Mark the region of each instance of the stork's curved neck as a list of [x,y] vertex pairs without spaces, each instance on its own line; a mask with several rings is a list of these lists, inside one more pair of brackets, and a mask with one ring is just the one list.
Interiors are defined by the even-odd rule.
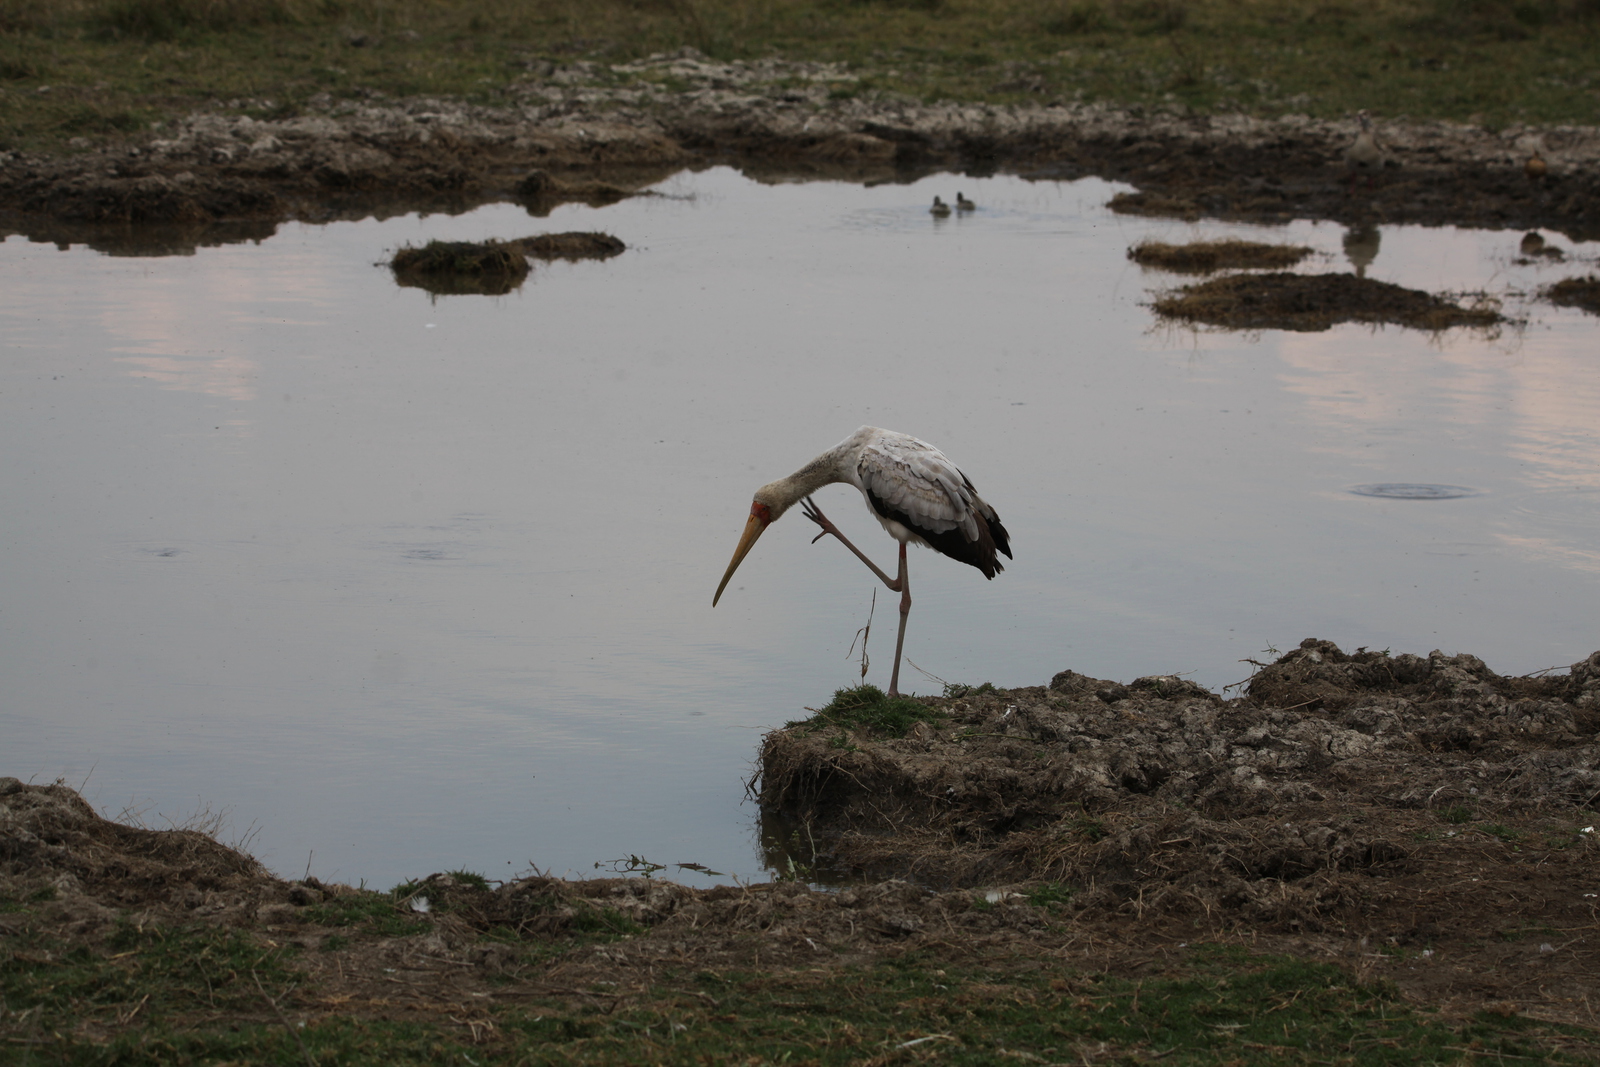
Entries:
[[807,496],[828,485],[849,480],[845,467],[845,457],[848,441],[815,458],[793,474],[765,485],[756,491],[754,499],[770,507],[773,522],[787,509]]

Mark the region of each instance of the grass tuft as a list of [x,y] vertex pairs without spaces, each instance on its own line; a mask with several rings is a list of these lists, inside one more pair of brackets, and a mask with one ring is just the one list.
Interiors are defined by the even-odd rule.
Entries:
[[888,736],[902,737],[918,722],[940,722],[944,716],[939,710],[916,699],[902,696],[891,698],[871,684],[837,690],[829,704],[817,712],[806,725],[864,729]]

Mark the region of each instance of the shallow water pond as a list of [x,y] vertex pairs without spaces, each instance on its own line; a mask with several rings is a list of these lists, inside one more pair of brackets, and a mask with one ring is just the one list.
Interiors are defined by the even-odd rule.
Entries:
[[[794,514],[763,537],[714,611],[710,604],[755,490],[870,422],[932,440],[960,464],[1011,529],[1017,559],[995,580],[926,552],[913,554],[909,687],[937,693],[941,682],[1041,684],[1065,667],[1105,678],[1180,671],[1213,688],[1244,679],[1247,659],[1315,635],[1348,647],[1475,652],[1506,674],[1568,664],[1600,646],[1600,382],[1595,318],[1517,296],[1592,266],[1599,249],[1563,241],[1569,261],[1519,259],[1519,234],[1390,227],[1348,243],[1342,227],[1299,223],[1276,229],[1121,218],[1104,210],[1114,185],[937,176],[907,186],[765,185],[717,169],[670,179],[652,196],[533,219],[511,204],[450,216],[284,227],[268,240],[159,259],[4,241],[0,376],[0,722],[7,775],[80,784],[99,806],[159,825],[218,810],[276,871],[385,886],[439,869],[583,874],[618,858],[707,865],[719,879],[762,876],[755,810],[743,797],[760,736],[859,678],[851,646],[873,602],[871,574]],[[1315,246],[1307,271],[1348,270],[1427,290],[1490,290],[1527,324],[1493,333],[1345,326],[1314,334],[1200,332],[1155,323],[1146,305],[1154,290],[1182,281],[1127,262],[1131,243],[1233,235]],[[511,296],[431,298],[375,266],[401,244],[603,228],[630,246],[608,262],[544,264]],[[885,565],[894,550],[850,488],[830,487],[818,502]],[[895,623],[891,596],[878,595],[868,679],[886,685]],[[961,190],[979,210],[940,221],[926,207]],[[1461,487],[1462,494],[1361,494],[1362,486]]]

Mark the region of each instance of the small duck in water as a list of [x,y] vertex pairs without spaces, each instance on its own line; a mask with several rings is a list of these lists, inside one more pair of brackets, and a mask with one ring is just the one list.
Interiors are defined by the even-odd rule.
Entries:
[[977,206],[974,201],[965,198],[964,193],[958,192],[956,199],[956,207],[958,211],[965,212],[970,212],[975,210]]
[[945,204],[939,196],[935,196],[929,212],[936,217],[948,217],[951,213],[951,209],[949,205]]

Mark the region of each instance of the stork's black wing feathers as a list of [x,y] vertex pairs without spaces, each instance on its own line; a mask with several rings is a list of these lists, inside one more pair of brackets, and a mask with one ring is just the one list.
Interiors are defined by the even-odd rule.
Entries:
[[973,513],[979,534],[977,541],[969,541],[959,525],[941,532],[931,531],[902,510],[891,505],[868,488],[865,494],[874,511],[881,516],[905,526],[936,551],[958,561],[974,566],[990,579],[1005,569],[997,558],[997,549],[1011,559],[1009,535],[991,509],[988,518],[980,510]]

